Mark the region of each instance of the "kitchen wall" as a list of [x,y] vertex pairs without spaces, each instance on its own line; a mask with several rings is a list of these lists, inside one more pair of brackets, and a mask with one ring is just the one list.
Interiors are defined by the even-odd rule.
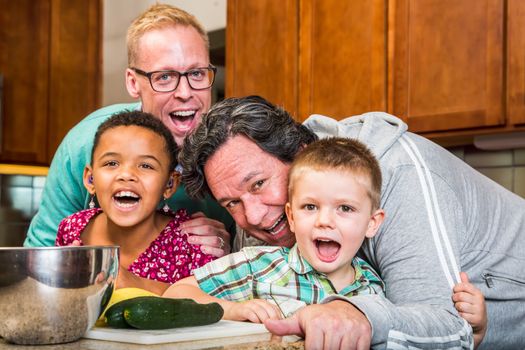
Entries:
[[[31,217],[36,213],[45,181],[45,176],[0,175],[0,246],[19,246],[23,242]],[[458,147],[450,149],[454,154],[490,178],[512,191],[525,198],[525,148],[500,151],[482,151],[470,146]]]
[[24,239],[31,219],[37,211],[45,181],[45,176],[9,175],[0,175],[0,246],[18,246],[22,245]]
[[508,150],[494,151],[482,151],[477,149],[472,146],[468,146],[449,149],[456,155],[485,175],[497,182],[506,188],[525,198],[525,148]]

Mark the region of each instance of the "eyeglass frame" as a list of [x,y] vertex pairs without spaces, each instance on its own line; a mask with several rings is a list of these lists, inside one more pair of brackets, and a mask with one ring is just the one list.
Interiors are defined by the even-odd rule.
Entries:
[[[171,92],[175,91],[178,87],[180,83],[182,77],[186,77],[188,84],[192,90],[200,91],[208,89],[212,87],[215,81],[216,74],[217,68],[211,64],[207,67],[201,67],[193,68],[189,70],[182,72],[175,70],[165,70],[153,71],[147,72],[142,70],[135,67],[128,67],[132,70],[138,74],[147,77],[151,87],[155,92]],[[159,91],[154,88],[151,80],[151,76],[156,73],[172,73],[174,72],[179,74],[179,79],[176,85],[172,90],[166,91]],[[210,85],[205,88],[194,88],[191,84],[187,74],[199,69],[210,69],[213,73],[213,78]]]

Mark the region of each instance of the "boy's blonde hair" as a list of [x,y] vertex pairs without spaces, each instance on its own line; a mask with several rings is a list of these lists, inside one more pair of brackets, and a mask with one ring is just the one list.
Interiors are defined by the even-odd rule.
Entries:
[[364,176],[369,184],[367,191],[372,203],[372,210],[378,209],[380,205],[380,199],[382,179],[379,163],[370,150],[362,143],[354,139],[332,137],[316,141],[310,144],[299,153],[293,162],[289,173],[288,192],[289,200],[291,200],[295,182],[302,173],[309,170],[321,171],[334,170],[338,170]]
[[199,21],[192,15],[183,10],[167,4],[155,4],[139,16],[133,21],[128,29],[126,38],[128,55],[128,62],[129,66],[134,66],[138,53],[138,44],[141,37],[147,32],[169,26],[190,26],[196,29],[202,38],[205,44],[207,50],[209,50],[209,39],[206,31]]

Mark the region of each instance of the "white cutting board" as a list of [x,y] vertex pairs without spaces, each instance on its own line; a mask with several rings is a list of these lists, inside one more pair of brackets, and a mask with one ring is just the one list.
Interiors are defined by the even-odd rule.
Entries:
[[270,338],[270,334],[262,324],[246,322],[228,321],[222,320],[217,323],[205,326],[177,328],[160,330],[117,329],[106,327],[94,327],[85,334],[83,338],[120,342],[142,344],[154,344],[184,342],[218,338],[255,336],[254,339],[261,340]]

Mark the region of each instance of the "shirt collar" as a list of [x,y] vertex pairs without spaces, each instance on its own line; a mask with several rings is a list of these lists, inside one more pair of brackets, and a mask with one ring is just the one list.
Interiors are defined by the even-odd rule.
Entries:
[[[288,263],[291,269],[298,274],[305,274],[314,271],[313,267],[302,257],[299,251],[297,243],[289,250]],[[361,259],[357,257],[354,257],[351,263],[353,267],[355,272],[354,281],[350,286],[352,290],[360,286],[369,284],[368,279],[362,268],[360,263]],[[317,271],[315,272],[321,275],[326,276],[325,274]]]
[[290,249],[289,253],[288,262],[288,263],[291,269],[297,273],[298,274],[305,274],[310,272],[313,271],[313,267],[302,257],[299,251],[297,243]]

